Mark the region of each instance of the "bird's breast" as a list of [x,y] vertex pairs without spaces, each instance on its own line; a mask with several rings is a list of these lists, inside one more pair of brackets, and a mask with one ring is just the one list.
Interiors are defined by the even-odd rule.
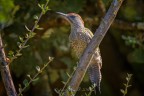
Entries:
[[85,33],[81,30],[77,31],[79,30],[71,30],[71,32],[69,38],[71,50],[73,55],[77,57],[78,58],[80,58],[84,50],[89,42],[88,39],[90,38],[85,34],[87,33]]
[[70,43],[72,54],[78,58],[80,58],[80,57],[82,54],[87,45],[87,43],[85,41],[81,40],[74,40],[70,41]]

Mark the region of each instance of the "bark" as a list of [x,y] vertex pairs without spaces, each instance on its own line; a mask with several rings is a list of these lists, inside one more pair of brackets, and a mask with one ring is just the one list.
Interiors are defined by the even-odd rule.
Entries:
[[8,96],[17,96],[17,91],[16,93],[15,87],[13,83],[13,82],[10,72],[7,60],[5,59],[7,59],[4,51],[4,46],[3,46],[1,34],[0,35],[0,66],[1,76],[3,80],[4,85]]

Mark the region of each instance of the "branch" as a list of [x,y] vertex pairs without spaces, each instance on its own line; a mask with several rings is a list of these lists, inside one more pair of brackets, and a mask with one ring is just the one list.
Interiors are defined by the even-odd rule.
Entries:
[[28,32],[29,30],[29,34],[27,34],[26,38],[22,43],[20,46],[19,51],[18,49],[15,54],[11,59],[10,57],[10,61],[8,65],[10,65],[19,55],[20,53],[21,55],[21,51],[28,46],[26,46],[26,45],[30,38],[31,40],[32,36],[33,38],[35,34],[34,31],[40,27],[38,27],[39,25],[38,24],[43,14],[44,15],[46,12],[47,11],[49,10],[47,6],[49,1],[50,0],[45,0],[47,1],[44,6],[43,8],[39,3],[38,5],[41,9],[42,10],[39,16],[40,17],[36,17],[36,20],[34,25],[31,30],[29,29],[25,26],[27,30]]
[[4,50],[4,46],[3,46],[1,34],[0,35],[0,68],[1,74],[5,88],[8,96],[17,96],[17,91],[16,93],[15,87],[13,83],[13,82],[10,72],[7,60],[6,59],[5,53]]
[[[94,36],[88,45],[83,54],[82,57],[81,57],[77,68],[75,74],[74,74],[70,83],[69,86],[72,92],[74,92],[75,95],[75,93],[78,89],[81,82],[82,81],[85,74],[89,65],[89,63],[91,60],[93,56],[94,55],[89,53],[93,53],[95,49],[99,46],[107,31],[114,20],[114,18],[115,18],[118,11],[123,1],[124,0],[113,0],[113,1],[109,9],[101,23],[95,33]],[[68,93],[67,95],[69,96],[70,94]]]

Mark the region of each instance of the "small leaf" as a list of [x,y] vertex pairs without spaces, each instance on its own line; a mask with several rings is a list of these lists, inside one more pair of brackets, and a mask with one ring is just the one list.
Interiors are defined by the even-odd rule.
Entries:
[[133,85],[128,85],[128,87],[131,87]]
[[35,36],[37,34],[33,32],[29,32],[29,37],[31,38]]
[[96,87],[96,83],[95,82],[92,86],[92,88],[95,88]]
[[132,74],[128,74],[127,72],[127,76],[131,78]]
[[38,4],[38,5],[42,10],[44,6],[44,4]]
[[51,10],[48,6],[45,8],[46,11]]
[[17,85],[21,88],[22,88],[21,84]]
[[36,69],[39,73],[41,70],[39,66],[36,66]]
[[22,54],[21,53],[17,53],[16,56],[21,56]]
[[73,67],[74,70],[76,70],[76,67]]
[[62,81],[61,81],[65,86],[66,82]]
[[24,86],[27,87],[29,86],[28,80],[26,78],[23,82]]
[[18,47],[21,48],[22,47],[22,43],[18,42],[17,43]]
[[129,81],[129,79],[130,78],[126,77],[126,80]]
[[27,34],[26,33],[25,38],[29,38],[29,35]]
[[41,6],[38,2],[38,5],[41,9]]
[[9,51],[8,56],[11,60],[12,57],[14,57],[14,52],[13,51]]
[[70,77],[71,77],[69,73],[66,72],[67,76]]
[[37,21],[35,21],[35,24],[39,22]]
[[47,13],[46,12],[46,10],[44,9],[42,9],[43,14]]
[[19,36],[20,41],[23,42],[24,42],[23,38]]
[[30,75],[28,73],[27,77],[31,80],[32,79]]
[[22,47],[25,48],[29,47],[29,45],[25,45],[25,46]]
[[22,88],[19,88],[19,93],[23,92],[22,91]]
[[121,93],[125,94],[125,91],[122,89],[120,89]]
[[36,28],[39,28],[39,25],[36,25]]
[[50,57],[49,55],[49,59],[51,62],[54,58],[55,57]]
[[43,30],[43,28],[39,27],[35,28],[38,30]]
[[32,31],[25,25],[26,30],[30,32]]
[[54,91],[59,94],[60,94],[60,91],[56,88],[55,87]]
[[39,78],[36,78],[31,81],[35,81],[34,82],[39,80]]
[[92,91],[92,89],[93,88],[89,87],[89,90]]
[[38,16],[36,15],[34,15],[34,19],[38,20]]
[[126,87],[128,85],[124,84],[122,84]]

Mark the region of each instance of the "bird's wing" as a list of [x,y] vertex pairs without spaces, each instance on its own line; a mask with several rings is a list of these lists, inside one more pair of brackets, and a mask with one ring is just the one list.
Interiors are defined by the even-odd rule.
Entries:
[[85,34],[88,35],[89,39],[92,39],[93,35],[93,33],[87,28],[85,28],[84,31]]

